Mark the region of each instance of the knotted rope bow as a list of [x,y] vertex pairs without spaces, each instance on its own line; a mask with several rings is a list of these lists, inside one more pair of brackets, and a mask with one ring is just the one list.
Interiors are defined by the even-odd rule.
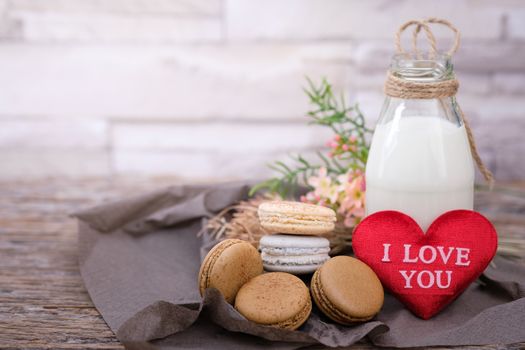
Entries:
[[[418,82],[410,81],[400,78],[389,72],[384,87],[385,94],[391,97],[406,99],[424,99],[443,98],[455,96],[459,87],[459,82],[454,76],[450,79],[433,82]],[[460,43],[460,31],[449,22],[445,20],[437,18],[429,18],[425,20],[412,20],[407,22],[400,27],[395,37],[395,43],[398,54],[408,54],[403,48],[401,44],[401,35],[409,26],[415,26],[412,38],[412,50],[414,58],[421,59],[422,55],[417,46],[417,39],[419,34],[423,29],[430,47],[428,56],[430,60],[436,57],[438,51],[435,37],[429,25],[430,24],[440,24],[445,26],[452,30],[455,34],[455,40],[447,55],[451,56],[458,50]],[[491,187],[495,179],[489,169],[485,166],[478,152],[472,131],[469,123],[460,107],[456,103],[455,107],[465,126],[466,131],[472,155],[479,170]]]

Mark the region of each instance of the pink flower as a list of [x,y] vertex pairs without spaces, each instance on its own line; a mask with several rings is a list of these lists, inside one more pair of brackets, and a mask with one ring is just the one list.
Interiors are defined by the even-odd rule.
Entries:
[[347,144],[343,144],[342,147],[343,151],[348,151],[349,147]]
[[344,189],[345,195],[337,212],[345,218],[344,222],[345,226],[351,227],[356,225],[364,217],[365,213],[364,206],[365,208],[364,183],[364,177],[361,172],[347,173],[347,181],[344,185]]
[[355,143],[357,141],[357,137],[355,135],[351,135],[349,138],[349,142],[351,143]]
[[344,225],[348,227],[353,227],[359,223],[365,214],[365,200],[364,191],[366,186],[363,172],[359,170],[355,171],[350,170],[346,173],[340,175],[335,178],[329,176],[327,169],[321,166],[316,176],[311,177],[306,181],[313,189],[304,196],[301,197],[301,201],[326,206],[336,210],[339,215],[343,218]]
[[313,176],[308,179],[307,184],[314,188],[313,195],[314,193],[316,202],[319,202],[323,199],[327,199],[331,203],[335,203],[339,195],[338,190],[337,184],[332,183],[332,179],[327,174],[327,168],[321,167],[318,172],[318,176]]
[[315,203],[316,201],[315,194],[313,192],[309,192],[306,196],[307,201],[310,202]]
[[353,227],[357,225],[361,220],[364,217],[365,213],[364,207],[358,207],[356,206],[347,213],[344,219],[344,225],[348,227]]

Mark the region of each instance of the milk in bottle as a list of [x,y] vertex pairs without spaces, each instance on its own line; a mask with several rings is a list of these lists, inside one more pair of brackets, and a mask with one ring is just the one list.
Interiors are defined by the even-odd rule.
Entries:
[[[447,211],[455,209],[473,209],[474,166],[464,125],[458,113],[455,97],[428,99],[401,99],[387,96],[381,115],[374,132],[366,169],[366,210],[368,214],[384,210],[397,210],[411,216],[425,232],[433,220]],[[391,68],[395,75],[403,79],[428,82],[437,79],[446,79],[451,77],[452,69],[448,56],[441,56],[433,60],[420,60],[395,57]]]

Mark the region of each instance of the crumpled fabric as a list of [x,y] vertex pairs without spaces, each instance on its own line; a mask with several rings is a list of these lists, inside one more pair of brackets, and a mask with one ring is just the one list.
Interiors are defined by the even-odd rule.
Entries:
[[[283,330],[255,324],[245,319],[214,289],[207,290],[203,299],[199,294],[197,281],[200,264],[204,255],[216,242],[207,234],[197,236],[206,220],[223,208],[247,197],[249,186],[246,182],[215,185],[176,186],[94,207],[75,214],[79,221],[79,261],[82,278],[94,304],[117,337],[128,349],[174,349],[182,348],[247,349],[296,349],[316,344],[329,347],[348,346],[364,339],[378,346],[393,347],[476,345],[525,342],[525,265],[497,257],[489,266],[480,279],[474,283],[454,302],[434,318],[425,321],[413,315],[390,294],[386,294],[383,308],[377,317],[368,322],[352,326],[341,326],[328,319],[315,308],[307,322],[296,331]],[[303,279],[309,284],[309,275]]]

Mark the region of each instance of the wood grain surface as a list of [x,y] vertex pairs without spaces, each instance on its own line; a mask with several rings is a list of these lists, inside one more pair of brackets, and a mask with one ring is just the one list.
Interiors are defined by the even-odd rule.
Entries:
[[[100,179],[80,180],[53,179],[44,181],[0,182],[0,349],[124,349],[94,307],[84,287],[78,270],[76,221],[69,216],[73,211],[109,200],[142,192],[173,183],[170,179]],[[525,237],[525,186],[521,184],[511,187],[499,188],[492,193],[482,192],[477,195],[478,208],[494,222],[503,238]],[[525,344],[484,346],[483,349],[521,349]],[[364,343],[355,345],[351,349],[369,349],[374,347]],[[463,349],[473,349],[481,347],[463,347]]]

